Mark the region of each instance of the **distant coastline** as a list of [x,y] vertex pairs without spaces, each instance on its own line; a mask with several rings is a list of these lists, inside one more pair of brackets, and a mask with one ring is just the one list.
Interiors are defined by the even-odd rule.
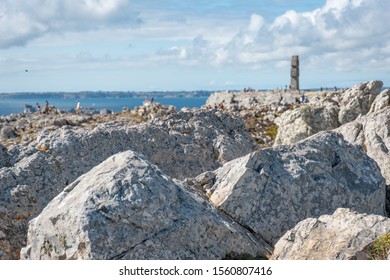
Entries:
[[27,92],[5,93],[0,93],[0,99],[44,99],[55,98],[74,99],[81,98],[79,99],[88,98],[152,98],[150,97],[159,98],[176,98],[183,97],[187,98],[200,97],[207,97],[215,91],[201,90],[194,91],[151,91],[147,92],[131,91],[92,91],[70,92]]

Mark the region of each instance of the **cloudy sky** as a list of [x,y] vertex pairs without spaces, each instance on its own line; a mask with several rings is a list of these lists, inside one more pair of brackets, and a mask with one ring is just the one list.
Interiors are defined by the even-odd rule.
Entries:
[[341,86],[351,86],[357,83],[375,79],[381,80],[390,87],[390,22],[388,15],[390,0],[153,0],[0,0],[0,92],[42,91],[123,90],[149,91],[153,90],[240,89],[247,87],[266,89],[282,88],[289,83],[291,55],[299,54],[301,67],[301,88],[311,88]]

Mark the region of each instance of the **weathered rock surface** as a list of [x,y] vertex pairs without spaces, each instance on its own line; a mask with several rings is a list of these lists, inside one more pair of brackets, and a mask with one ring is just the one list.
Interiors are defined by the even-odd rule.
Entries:
[[123,124],[130,125],[144,123],[158,117],[166,117],[176,112],[175,107],[163,105],[155,102],[152,103],[148,102],[143,105],[135,108],[133,110],[125,109],[121,112],[115,113],[103,108],[101,113],[94,109],[90,109],[82,108],[81,113],[77,115],[74,109],[69,112],[55,109],[48,114],[32,113],[25,113],[13,114],[5,116],[0,116],[0,132],[3,127],[8,127],[3,134],[0,133],[0,137],[4,146],[9,147],[18,143],[28,144],[35,140],[37,133],[44,129],[49,131],[53,131],[59,127],[66,126],[82,126],[91,129],[101,124]]
[[297,105],[297,100],[299,96],[298,92],[292,91],[254,91],[228,92],[218,92],[214,93],[208,98],[204,107],[209,108],[217,108],[220,110],[227,111],[238,116],[243,119],[248,131],[254,140],[262,147],[268,147],[272,145],[276,135],[276,127],[274,122],[275,118],[285,111],[291,109]]
[[8,156],[7,150],[4,146],[0,144],[0,168],[4,167],[8,165],[8,160],[9,154]]
[[317,218],[310,218],[300,222],[292,229],[287,232],[276,244],[272,259],[287,260],[346,260],[357,259],[362,260],[371,259],[370,253],[367,249],[377,238],[386,233],[390,232],[390,219],[377,215],[371,215],[358,213],[350,210],[341,208],[336,210],[332,215],[324,215]]
[[385,109],[371,113],[359,118],[354,121],[344,125],[335,130],[343,135],[345,140],[355,145],[359,146],[372,158],[377,162],[381,169],[382,173],[386,180],[388,185],[390,185],[390,111],[390,107],[386,107]]
[[376,161],[380,168],[382,174],[386,181],[388,191],[387,196],[387,213],[390,214],[390,138],[390,107],[388,106],[381,110],[372,112],[338,128],[335,130],[343,135],[345,140],[355,145],[357,145],[368,154],[367,155]]
[[385,181],[380,172],[378,165],[361,150],[345,141],[340,134],[333,132],[322,132],[294,145],[260,150],[243,157],[227,163],[212,174],[208,173],[199,175],[194,185],[203,185],[214,204],[241,224],[251,230],[271,244],[275,244],[284,233],[301,221],[309,217],[317,217],[324,214],[329,214],[339,207],[346,207],[361,212],[384,215],[385,207]]
[[[321,131],[330,130],[352,121],[358,117],[367,114],[375,100],[378,96],[383,85],[382,81],[373,81],[359,84],[341,93],[329,93],[314,99],[309,103],[290,111],[286,111],[278,118],[274,121],[279,126],[274,146],[285,144],[292,144],[305,138]],[[383,106],[384,102],[377,100],[381,105],[375,105],[375,108]],[[385,97],[381,96],[381,100]]]
[[340,124],[344,124],[352,121],[360,115],[364,115],[368,113],[370,109],[372,104],[381,91],[384,82],[378,81],[369,81],[371,82],[362,83],[355,86],[345,91],[342,95],[340,105],[339,120]]
[[235,111],[240,110],[238,111],[249,109],[255,107],[266,107],[277,104],[281,103],[290,104],[296,104],[296,98],[299,97],[299,94],[292,92],[287,92],[281,91],[277,92],[269,91],[261,91],[239,92],[226,92],[217,92],[210,95],[206,102],[205,107],[209,106],[213,108],[222,105],[224,109]]
[[176,108],[173,106],[169,106],[154,102],[147,101],[141,106],[135,107],[132,113],[147,120],[152,120],[158,118],[165,117],[173,114],[177,112]]
[[256,256],[264,256],[270,253],[270,247],[260,239],[256,239],[246,230],[208,204],[204,198],[183,186],[177,185],[157,168],[132,151],[128,151],[114,155],[73,182],[46,207],[39,216],[30,222],[27,247],[22,250],[22,258],[29,259],[220,259],[232,253]]
[[0,130],[0,140],[6,140],[17,137],[17,133],[16,135],[14,128],[11,126],[3,126]]
[[[28,221],[39,213],[47,203],[51,201],[65,186],[109,157],[114,154],[131,149],[143,154],[148,160],[157,165],[168,175],[180,179],[197,175],[205,171],[215,169],[225,162],[253,151],[256,147],[255,143],[245,131],[243,122],[239,119],[217,111],[210,111],[206,112],[198,110],[189,112],[180,112],[163,120],[156,119],[152,123],[133,126],[110,124],[101,125],[93,129],[65,126],[54,131],[44,130],[39,134],[36,141],[32,143],[35,148],[23,146],[11,149],[9,161],[11,166],[0,170],[0,229],[4,234],[9,246],[0,246],[0,259],[17,258],[21,247],[25,245],[25,239]],[[12,196],[13,191],[21,186],[30,193],[25,196]],[[21,215],[18,214],[18,207],[25,204],[29,205]]]
[[389,106],[390,106],[390,89],[385,89],[387,90],[382,91],[376,98],[372,104],[370,110],[370,112],[375,112],[383,109]]
[[30,156],[25,158],[20,161],[12,168],[2,168],[0,175],[0,188],[1,192],[0,205],[0,259],[15,259],[19,258],[19,251],[22,244],[25,244],[26,240],[27,222],[33,217],[39,214],[43,208],[47,205],[48,199],[52,199],[56,195],[62,190],[65,183],[61,167],[56,160],[46,153],[40,151]]
[[245,131],[243,121],[218,111],[192,111],[190,112],[180,112],[165,119],[157,119],[149,124],[143,124],[135,126],[101,125],[92,130],[84,129],[71,129],[64,127],[52,133],[39,135],[35,147],[43,147],[64,166],[65,177],[72,181],[113,154],[130,149],[145,155],[152,163],[157,165],[166,173],[174,178],[183,179],[187,177],[197,175],[207,170],[213,170],[217,168],[223,163],[248,153],[256,149],[255,143]]

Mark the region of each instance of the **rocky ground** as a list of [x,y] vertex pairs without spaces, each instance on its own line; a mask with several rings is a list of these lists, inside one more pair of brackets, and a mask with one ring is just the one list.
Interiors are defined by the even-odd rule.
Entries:
[[235,115],[243,119],[248,131],[253,139],[257,142],[260,147],[267,147],[273,145],[277,131],[277,127],[274,120],[284,112],[295,108],[299,106],[299,93],[294,91],[252,91],[250,92],[218,92],[211,95],[208,99],[204,108],[217,108]]
[[125,124],[130,125],[144,123],[159,117],[169,116],[177,111],[174,106],[167,106],[157,103],[151,103],[149,102],[131,110],[126,109],[118,113],[113,113],[108,110],[103,110],[93,113],[88,110],[82,110],[80,114],[54,109],[49,114],[27,113],[12,114],[4,117],[0,117],[0,138],[1,144],[7,147],[17,144],[23,144],[27,145],[36,140],[37,134],[43,130],[50,132],[55,130],[60,127],[66,126],[77,127],[83,127],[92,129],[100,124]]
[[73,114],[56,111],[49,115],[31,114],[14,115],[0,118],[0,259],[215,259],[232,258],[315,259],[389,259],[390,209],[390,120],[390,91],[382,89],[382,81],[371,81],[342,91],[304,92],[309,102],[299,103],[300,93],[287,91],[269,92],[224,92],[212,94],[203,109],[177,111],[173,108],[155,103],[114,114],[104,111],[102,115]]

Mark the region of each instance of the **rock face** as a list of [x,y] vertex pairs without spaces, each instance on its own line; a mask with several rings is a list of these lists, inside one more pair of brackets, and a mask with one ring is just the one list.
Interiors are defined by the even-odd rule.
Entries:
[[388,88],[380,93],[374,101],[372,105],[371,104],[370,112],[375,112],[383,109],[389,106],[390,106],[390,91]]
[[50,134],[42,134],[37,138],[36,147],[43,147],[64,166],[65,177],[72,181],[113,154],[130,149],[145,155],[152,163],[157,165],[170,176],[181,179],[199,174],[207,170],[212,170],[217,168],[223,163],[248,153],[256,149],[256,145],[245,131],[243,121],[218,111],[192,111],[190,112],[180,112],[165,119],[156,119],[152,123],[133,126],[105,125],[98,126],[94,130],[82,129],[76,130],[64,127]]
[[241,224],[250,229],[271,244],[275,244],[284,233],[301,221],[309,217],[317,217],[324,214],[329,214],[339,207],[346,207],[361,212],[384,215],[385,207],[385,182],[376,163],[358,148],[345,141],[340,134],[333,132],[324,132],[315,135],[290,147],[285,146],[260,150],[243,157],[227,163],[212,174],[208,173],[198,176],[199,185],[204,185],[210,199],[214,204]]
[[62,171],[57,161],[47,154],[40,151],[31,156],[23,159],[13,166],[13,168],[2,168],[0,176],[1,185],[0,186],[1,193],[0,204],[0,259],[15,259],[19,258],[19,252],[21,244],[25,244],[26,238],[27,222],[33,217],[39,214],[43,208],[47,205],[47,199],[51,199],[62,190],[65,180],[62,175]]
[[238,116],[243,119],[248,131],[253,139],[262,147],[268,147],[272,145],[276,135],[275,117],[279,115],[285,111],[290,109],[297,104],[298,94],[294,92],[274,91],[260,91],[246,91],[242,92],[218,92],[214,93],[208,98],[204,107],[211,108],[219,108],[220,110],[227,111]]
[[292,229],[287,232],[276,244],[272,259],[285,260],[348,260],[355,259],[364,260],[371,259],[370,253],[367,249],[377,238],[386,233],[390,232],[390,219],[377,215],[360,214],[348,209],[337,209],[333,215],[324,215],[317,218],[309,218],[299,223]]
[[[383,85],[382,81],[373,81],[359,84],[347,90],[341,94],[337,93],[331,93],[313,100],[308,104],[297,108],[291,111],[287,111],[274,121],[279,126],[278,133],[275,140],[275,146],[285,144],[292,144],[318,132],[328,130],[334,129],[355,119],[359,116],[367,114],[370,110],[371,106],[379,94]],[[381,105],[375,105],[376,108],[384,105],[383,96],[378,101]]]
[[17,134],[15,132],[13,127],[9,126],[5,126],[1,128],[0,133],[0,140],[6,140],[17,137]]
[[275,146],[283,144],[292,144],[304,139],[321,131],[330,130],[339,126],[338,115],[338,107],[331,103],[324,106],[315,106],[305,105],[294,110],[285,112],[280,118],[276,119],[276,124],[279,126],[277,135],[275,141]]
[[[28,221],[39,213],[65,186],[109,157],[114,154],[131,149],[143,154],[148,160],[157,165],[168,175],[180,179],[186,177],[195,176],[205,171],[215,169],[225,162],[253,151],[256,147],[255,143],[245,131],[243,122],[239,119],[217,111],[200,111],[182,112],[162,120],[155,119],[152,123],[134,126],[106,124],[99,126],[92,130],[86,128],[65,126],[52,132],[45,130],[39,134],[37,141],[32,144],[37,148],[26,147],[14,148],[9,159],[10,167],[0,169],[0,230],[5,237],[0,240],[7,240],[7,246],[0,246],[0,259],[17,258],[21,247],[25,245],[25,239]],[[11,194],[22,187],[24,195],[15,196]],[[22,215],[19,214],[19,206],[24,209]]]
[[27,247],[22,250],[22,258],[29,259],[220,259],[232,253],[256,256],[264,256],[270,253],[270,247],[260,239],[256,240],[250,233],[209,205],[204,198],[184,187],[177,185],[157,168],[132,151],[127,151],[113,156],[94,168],[71,184],[48,205],[39,216],[30,222]]
[[0,144],[0,168],[5,167],[8,165],[8,157],[7,150],[4,146]]
[[359,146],[372,158],[377,162],[381,169],[382,173],[386,180],[388,185],[390,185],[390,118],[390,107],[386,107],[385,109],[366,115],[357,119],[353,122],[346,124],[335,130],[343,135],[345,140],[355,145]]
[[344,125],[337,129],[336,131],[344,135],[345,140],[362,148],[367,154],[369,156],[376,161],[380,168],[383,176],[386,180],[388,192],[387,197],[387,213],[390,214],[390,139],[390,106],[378,111],[373,110],[374,112],[361,117],[350,123]]
[[218,107],[221,103],[224,109],[231,111],[244,110],[256,107],[266,107],[275,104],[283,103],[288,104],[296,104],[296,99],[299,95],[293,92],[276,92],[266,91],[268,92],[261,91],[239,92],[228,92],[217,92],[212,94],[207,100],[205,106],[209,106],[213,108]]
[[352,121],[360,115],[364,115],[368,113],[372,104],[381,91],[384,82],[378,81],[369,81],[371,82],[362,83],[355,86],[343,93],[341,99],[340,105],[339,120],[340,124],[344,124]]

